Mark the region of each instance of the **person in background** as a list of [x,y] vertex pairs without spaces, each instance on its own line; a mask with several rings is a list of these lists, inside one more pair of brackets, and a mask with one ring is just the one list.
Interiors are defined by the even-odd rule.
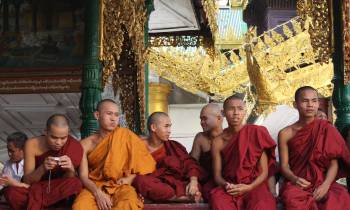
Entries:
[[28,138],[25,133],[19,132],[14,132],[7,137],[7,146],[8,154],[10,159],[5,163],[0,179],[0,184],[2,187],[9,186],[13,186],[29,188],[29,185],[22,182],[21,181],[23,175],[24,157],[24,147],[25,143]]

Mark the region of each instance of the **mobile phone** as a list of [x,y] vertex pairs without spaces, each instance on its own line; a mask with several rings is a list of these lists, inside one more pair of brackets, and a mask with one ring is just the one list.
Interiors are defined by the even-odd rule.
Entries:
[[53,157],[53,160],[58,161],[56,162],[60,161],[60,158],[59,157]]

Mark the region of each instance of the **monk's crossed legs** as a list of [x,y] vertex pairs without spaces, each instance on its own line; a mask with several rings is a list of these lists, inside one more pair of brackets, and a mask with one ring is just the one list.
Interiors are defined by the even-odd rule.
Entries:
[[[121,186],[117,188],[115,192],[111,197],[113,204],[112,210],[139,210],[143,208],[143,204],[138,198],[137,194],[135,190],[132,186],[128,185],[121,185]],[[98,207],[94,196],[89,190],[85,189],[84,188],[76,199],[72,208],[74,210],[98,210]]]
[[264,183],[258,187],[244,195],[238,197],[234,197],[226,192],[222,187],[215,188],[211,191],[210,200],[211,209],[214,210],[275,210],[277,209],[276,205],[276,201],[272,194],[269,191],[266,185]]

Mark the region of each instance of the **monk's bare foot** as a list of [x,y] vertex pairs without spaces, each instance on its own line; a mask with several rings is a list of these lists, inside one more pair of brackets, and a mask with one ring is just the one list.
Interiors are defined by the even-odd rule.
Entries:
[[203,198],[202,197],[201,192],[197,191],[193,197],[195,203],[199,203],[203,202]]

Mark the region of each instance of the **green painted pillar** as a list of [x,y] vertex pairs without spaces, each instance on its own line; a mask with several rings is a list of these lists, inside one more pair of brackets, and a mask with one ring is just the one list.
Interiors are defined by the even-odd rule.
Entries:
[[334,89],[332,99],[334,105],[336,109],[335,114],[336,112],[337,118],[335,124],[339,131],[341,131],[348,125],[350,125],[350,85],[344,85],[344,67],[343,44],[342,33],[343,27],[342,12],[341,3],[342,1],[337,0],[333,0],[334,37],[334,52],[333,56],[334,70]]
[[[144,68],[145,70],[145,106],[146,104],[145,111],[145,117],[146,121],[149,115],[149,66],[147,61]],[[153,0],[145,0],[147,20],[145,25],[144,36],[144,41],[146,48],[148,45],[149,40],[148,25],[148,21],[151,13],[154,9],[154,7]]]
[[84,60],[82,77],[81,96],[79,105],[81,112],[82,123],[81,130],[81,137],[83,138],[88,136],[95,132],[98,128],[98,124],[93,114],[96,108],[97,103],[101,100],[101,93],[102,89],[101,84],[101,65],[98,58],[99,56],[99,0],[86,0],[85,17],[85,39]]

